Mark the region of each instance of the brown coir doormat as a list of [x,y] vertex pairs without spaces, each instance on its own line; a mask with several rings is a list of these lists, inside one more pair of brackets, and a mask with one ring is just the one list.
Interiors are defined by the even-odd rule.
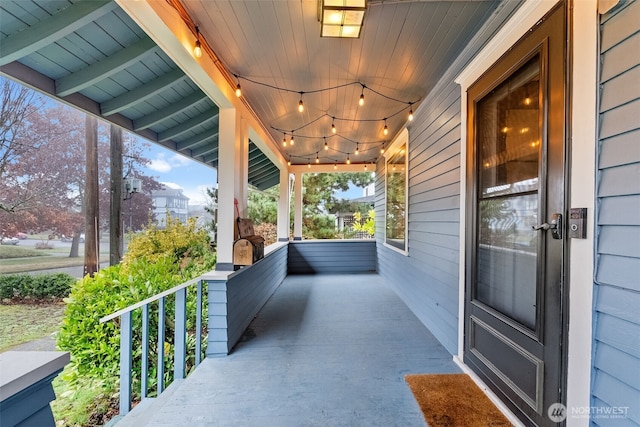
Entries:
[[494,427],[513,426],[507,419],[472,380],[467,374],[440,374],[438,375],[406,375],[405,379],[420,407],[429,427]]

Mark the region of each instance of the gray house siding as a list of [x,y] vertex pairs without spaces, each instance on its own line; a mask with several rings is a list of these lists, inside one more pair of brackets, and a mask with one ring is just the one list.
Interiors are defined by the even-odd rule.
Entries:
[[474,37],[415,113],[415,119],[408,127],[409,134],[408,217],[408,257],[384,246],[385,193],[384,160],[377,164],[376,196],[376,232],[379,274],[385,277],[396,292],[452,355],[457,352],[459,293],[460,208],[461,114],[460,86],[453,81],[469,61],[519,6],[520,2],[503,2]]
[[594,294],[594,332],[592,386],[592,407],[622,407],[627,415],[624,420],[593,416],[591,425],[640,425],[640,120],[640,8],[640,0],[625,2],[602,17],[600,51],[601,58],[600,79],[599,129],[596,231],[596,268]]
[[288,264],[288,274],[332,274],[369,273],[376,272],[376,243],[372,240],[351,240],[319,241],[310,240],[306,241],[294,241],[289,243]]

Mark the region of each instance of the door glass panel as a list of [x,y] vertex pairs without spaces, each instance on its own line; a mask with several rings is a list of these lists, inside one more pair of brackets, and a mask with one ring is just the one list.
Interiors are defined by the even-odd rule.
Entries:
[[475,298],[480,301],[532,329],[536,326],[537,264],[538,243],[537,233],[530,228],[537,223],[540,144],[540,57],[536,55],[491,92],[481,99],[476,105],[477,119],[476,124],[478,155],[478,236]]

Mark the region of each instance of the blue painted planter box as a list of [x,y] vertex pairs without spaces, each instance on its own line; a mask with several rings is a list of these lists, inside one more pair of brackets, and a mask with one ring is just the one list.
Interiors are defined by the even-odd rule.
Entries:
[[52,383],[53,379],[59,374],[70,359],[69,352],[17,351],[11,351],[0,354],[0,423],[1,427],[23,426],[54,427],[55,423],[49,403],[55,399]]

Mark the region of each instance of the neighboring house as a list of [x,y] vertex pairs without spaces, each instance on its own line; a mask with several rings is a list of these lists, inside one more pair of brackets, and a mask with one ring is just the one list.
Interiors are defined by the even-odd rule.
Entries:
[[188,197],[184,195],[181,189],[173,189],[166,187],[162,188],[164,189],[153,191],[151,196],[153,200],[153,204],[154,208],[153,212],[157,222],[161,227],[165,225],[167,215],[186,223],[189,213]]

